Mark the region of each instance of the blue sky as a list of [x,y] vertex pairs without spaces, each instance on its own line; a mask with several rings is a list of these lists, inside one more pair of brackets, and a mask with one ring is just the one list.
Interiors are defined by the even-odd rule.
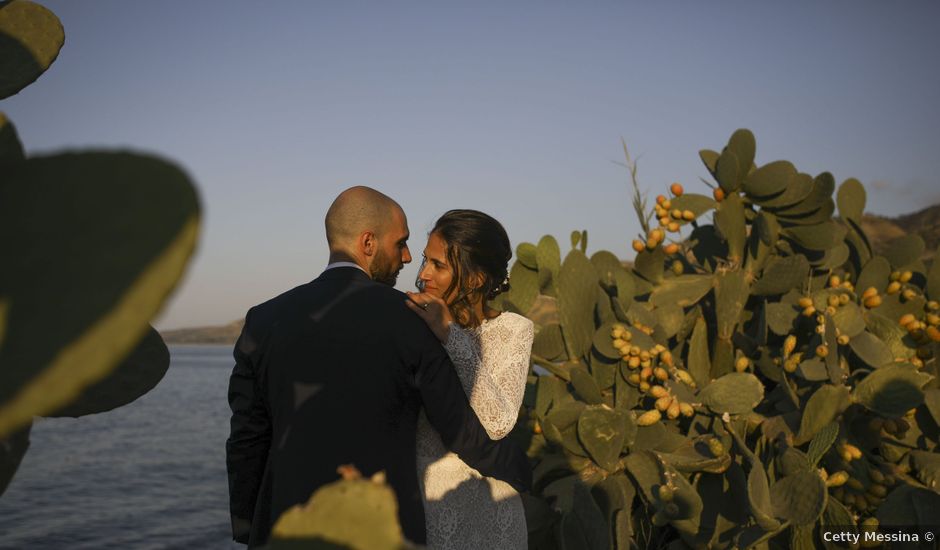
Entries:
[[[571,229],[588,229],[590,250],[607,249],[628,260],[639,226],[630,206],[631,189],[622,162],[621,136],[638,159],[640,181],[653,197],[677,180],[691,191],[706,192],[698,149],[720,149],[735,128],[749,127],[757,137],[757,164],[785,158],[807,173],[832,172],[838,181],[857,176],[867,187],[870,211],[891,216],[940,202],[940,70],[940,3],[845,0],[778,2],[316,2],[45,0],[66,27],[66,43],[56,63],[36,83],[1,103],[31,155],[70,149],[130,148],[173,159],[189,172],[199,187],[206,214],[199,249],[182,285],[156,323],[158,329],[221,323],[241,317],[248,307],[318,275],[327,259],[322,217],[336,193],[353,184],[371,185],[400,201],[410,220],[412,250],[418,257],[434,219],[450,208],[478,208],[502,220],[514,245],[553,233],[565,248]],[[403,270],[398,287],[411,290],[418,261]]]

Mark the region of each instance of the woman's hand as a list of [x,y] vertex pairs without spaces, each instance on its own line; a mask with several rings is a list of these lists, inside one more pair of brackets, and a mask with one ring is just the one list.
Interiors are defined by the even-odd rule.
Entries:
[[449,335],[450,325],[454,320],[445,302],[440,298],[425,292],[420,293],[410,292],[406,292],[410,299],[406,301],[406,305],[427,323],[430,328],[435,335],[442,343],[446,342]]

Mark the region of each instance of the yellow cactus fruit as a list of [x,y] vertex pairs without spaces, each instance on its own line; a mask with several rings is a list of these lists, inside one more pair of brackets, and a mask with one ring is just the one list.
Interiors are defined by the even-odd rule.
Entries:
[[671,269],[675,275],[681,275],[684,271],[684,265],[680,260],[674,260],[671,266]]
[[930,326],[926,329],[925,333],[930,340],[934,342],[940,342],[940,330],[935,326]]
[[881,471],[876,468],[869,469],[869,476],[875,483],[884,484],[885,480],[885,477]]
[[639,239],[635,239],[632,243],[632,246],[635,251],[639,253],[645,250],[645,243]]
[[725,452],[725,448],[723,444],[720,439],[714,438],[709,439],[707,444],[711,453],[715,457],[721,456]]
[[802,314],[806,317],[812,317],[816,312],[816,311],[815,307],[811,305],[811,306],[806,307],[802,312]]
[[650,251],[654,250],[658,247],[659,243],[660,242],[652,238],[648,238],[645,244],[645,248]]
[[637,387],[640,383],[640,377],[638,373],[633,373],[628,376],[627,381],[631,384]]
[[818,345],[815,351],[817,356],[821,358],[824,358],[828,356],[829,350],[827,346],[825,345]]
[[674,183],[670,186],[670,190],[674,196],[678,197],[682,195],[684,190],[682,185],[678,183]]
[[813,298],[804,296],[799,299],[798,304],[801,308],[808,308],[814,306]]
[[799,362],[797,361],[789,360],[784,363],[783,368],[787,373],[793,373],[797,370]]
[[650,237],[654,239],[661,243],[665,236],[665,234],[662,229],[658,228],[654,228],[650,233]]
[[836,311],[836,307],[831,305],[826,307],[825,312],[827,315],[831,316],[835,315]]
[[875,295],[868,298],[864,300],[864,304],[866,308],[872,309],[877,307],[881,305],[882,301],[881,297],[879,295]]
[[901,295],[904,299],[904,300],[908,301],[912,300],[917,297],[917,292],[912,289],[904,289]]
[[642,380],[646,380],[650,378],[651,375],[652,377],[652,368],[649,366],[645,366],[641,369],[640,373],[640,377]]
[[878,295],[878,290],[874,287],[869,287],[863,292],[862,297],[863,300]]
[[678,209],[673,209],[669,212],[672,219],[678,220],[682,219],[682,211]]
[[639,357],[635,356],[631,356],[628,361],[628,367],[631,369],[636,369],[640,367],[640,365],[641,361]]
[[670,199],[667,198],[661,205],[661,206],[664,210],[668,211],[672,208],[672,204]]
[[913,314],[908,313],[904,315],[900,318],[898,322],[901,326],[906,328],[910,324],[917,320]]
[[862,451],[857,447],[851,444],[847,443],[844,445],[844,449],[849,452],[854,459],[858,459],[862,458]]
[[670,244],[664,247],[664,252],[668,255],[673,255],[679,252],[680,248],[678,244],[676,243],[670,243]]
[[662,398],[668,396],[669,394],[668,390],[662,386],[657,385],[651,387],[650,391],[650,395],[655,398]]
[[675,373],[676,379],[683,383],[692,387],[695,387],[695,383],[694,380],[688,372],[683,370],[676,370]]
[[842,281],[841,280],[839,276],[834,275],[830,277],[829,282],[830,287],[838,287],[840,286]]
[[679,417],[681,411],[679,401],[674,400],[669,406],[666,412],[669,419],[675,419]]
[[667,227],[668,231],[675,233],[680,231],[680,224],[677,222],[673,221],[669,223],[668,223]]
[[639,358],[640,356],[641,361],[648,361],[652,358],[648,350],[641,350],[640,353]]
[[900,278],[901,273],[899,271],[895,271],[890,274],[889,279],[892,282],[897,282]]
[[660,206],[667,200],[665,196],[660,194],[656,197],[656,201],[657,205],[661,205]]
[[657,367],[653,372],[654,376],[660,381],[664,381],[668,380],[669,376],[668,372],[662,367]]
[[690,221],[694,220],[696,216],[695,215],[693,211],[689,210],[686,210],[682,211],[682,219],[686,221]]
[[613,347],[619,350],[620,350],[628,345],[625,341],[618,337],[619,338],[615,338],[612,342]]
[[899,276],[899,282],[904,283],[906,283],[910,281],[913,275],[914,274],[910,271],[903,271]]
[[843,281],[842,285],[840,286],[845,289],[850,291],[854,291],[854,286],[851,282],[847,281]]
[[901,284],[897,281],[895,281],[890,283],[886,289],[886,294],[892,295],[898,293],[901,288]]
[[[667,395],[659,398],[655,401],[654,405],[657,410],[664,412],[669,408],[675,398]],[[657,387],[656,385],[652,387]]]
[[936,327],[936,326],[940,325],[940,316],[932,313],[928,313],[925,318],[927,325]]
[[662,416],[660,410],[653,409],[643,413],[638,417],[636,422],[638,426],[649,426],[660,420]]
[[652,361],[650,360],[642,360],[642,357],[641,359],[640,366],[645,369],[646,368],[651,368],[652,366]]
[[650,389],[651,385],[646,381],[641,381],[639,386],[639,390],[642,392],[646,392]]
[[670,219],[666,216],[658,216],[658,220],[661,227],[666,227],[670,223]]
[[783,355],[786,359],[793,351],[796,347],[797,339],[795,335],[790,334],[786,338],[783,345]]
[[725,197],[725,195],[724,191],[720,187],[716,187],[713,191],[713,196],[716,202],[720,202],[719,203],[723,201]]
[[631,356],[639,357],[641,351],[638,345],[632,345],[629,352]]
[[848,481],[849,477],[848,473],[844,471],[838,471],[827,478],[826,483],[827,486],[833,488],[840,487]]
[[840,305],[840,303],[839,296],[835,295],[830,295],[828,298],[827,302],[828,306],[830,306],[835,307]]
[[679,404],[681,414],[686,417],[692,417],[695,413],[694,409],[692,405],[688,403],[683,402]]
[[750,363],[749,359],[746,357],[739,357],[735,363],[735,370],[738,372],[742,372],[746,371]]
[[847,480],[846,486],[857,491],[864,491],[864,486],[861,481],[856,478],[851,478]]
[[665,502],[672,502],[674,495],[674,490],[670,487],[666,485],[660,485],[657,492],[657,497],[660,501]]
[[849,302],[851,298],[850,298],[849,294],[840,294],[838,298],[839,304],[840,305],[845,305]]
[[928,302],[926,306],[929,311],[936,311],[940,310],[940,301],[932,300]]
[[623,326],[618,325],[614,325],[611,330],[611,335],[612,339],[620,339],[623,335],[625,331]]
[[840,345],[844,346],[849,344],[850,340],[849,336],[844,334],[843,334],[837,337],[837,343]]
[[659,361],[668,366],[673,366],[673,360],[671,352],[669,350],[665,350],[660,353],[659,357]]

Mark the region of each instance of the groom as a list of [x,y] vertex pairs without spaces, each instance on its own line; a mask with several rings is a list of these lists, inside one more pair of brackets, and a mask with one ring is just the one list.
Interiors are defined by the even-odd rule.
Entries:
[[353,187],[339,194],[326,214],[326,230],[330,253],[329,265],[318,278],[250,309],[234,352],[236,363],[230,379],[231,433],[226,445],[233,538],[252,547],[266,543],[275,520],[289,507],[307,501],[315,489],[338,479],[337,466],[351,463],[367,477],[383,469],[398,499],[399,517],[405,536],[414,543],[425,543],[424,516],[416,469],[416,421],[421,407],[447,447],[481,474],[506,481],[521,492],[531,485],[531,470],[525,454],[509,440],[491,441],[471,408],[446,352],[422,320],[406,307],[406,296],[392,288],[402,266],[412,260],[407,244],[409,234],[404,211],[392,199],[368,187]]

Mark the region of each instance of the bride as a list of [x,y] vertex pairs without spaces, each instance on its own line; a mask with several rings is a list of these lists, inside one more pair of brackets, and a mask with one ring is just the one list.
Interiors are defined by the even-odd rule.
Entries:
[[[523,397],[533,338],[533,323],[525,317],[509,312],[500,312],[488,307],[485,302],[508,289],[507,269],[511,254],[510,242],[502,225],[490,216],[476,210],[450,210],[439,219],[430,233],[417,283],[420,293],[409,292],[409,307],[424,319],[444,346],[456,369],[470,403],[490,437],[495,440],[506,436],[515,425]],[[418,424],[417,462],[427,526],[427,548],[432,549],[526,549],[527,533],[523,507],[519,495],[506,483],[482,476],[446,449],[422,411]]]

